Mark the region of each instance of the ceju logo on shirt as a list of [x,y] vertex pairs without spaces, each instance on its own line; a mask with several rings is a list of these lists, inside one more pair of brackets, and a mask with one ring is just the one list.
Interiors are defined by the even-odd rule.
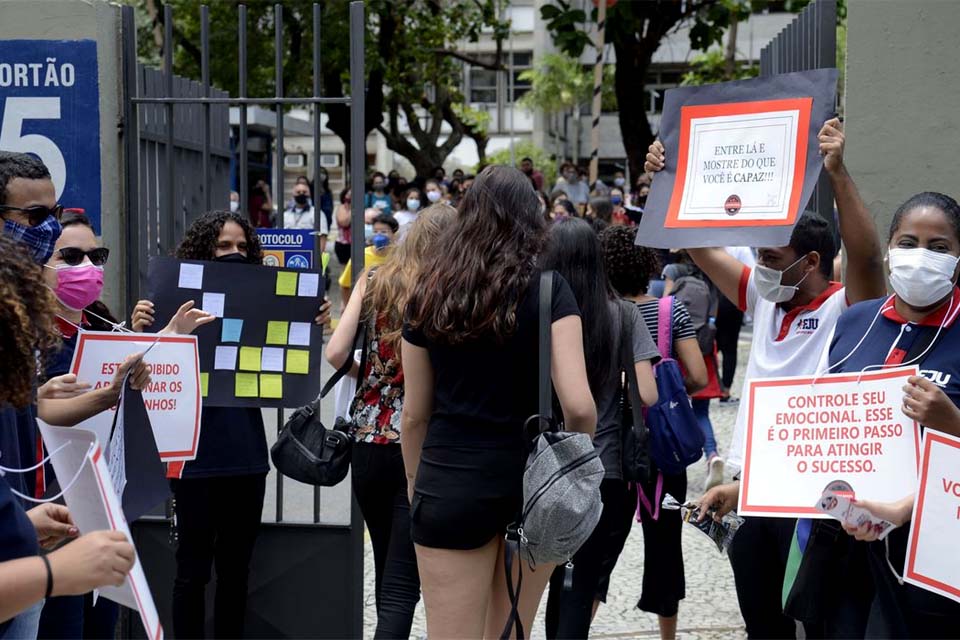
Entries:
[[926,369],[920,371],[920,374],[934,384],[941,388],[947,388],[953,375],[939,371]]
[[800,318],[798,321],[795,332],[798,334],[812,334],[816,332],[819,326],[820,318],[814,317],[810,317],[806,318]]

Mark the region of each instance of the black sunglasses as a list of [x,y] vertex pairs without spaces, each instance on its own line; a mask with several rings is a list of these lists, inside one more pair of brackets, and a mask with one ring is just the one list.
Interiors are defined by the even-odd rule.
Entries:
[[25,214],[28,218],[30,226],[36,226],[42,224],[49,216],[53,216],[59,222],[64,208],[61,204],[57,204],[52,209],[44,206],[36,206],[25,208],[0,205],[0,211],[17,211]]
[[87,251],[74,247],[65,247],[58,250],[59,255],[67,265],[76,266],[82,263],[85,257],[89,257],[91,263],[96,266],[102,266],[107,262],[109,255],[109,249],[101,247]]

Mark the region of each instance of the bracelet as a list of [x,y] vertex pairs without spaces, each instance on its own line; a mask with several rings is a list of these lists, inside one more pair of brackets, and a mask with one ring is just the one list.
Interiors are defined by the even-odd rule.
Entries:
[[44,563],[46,570],[46,589],[44,598],[48,599],[51,597],[53,589],[53,576],[50,562],[46,555],[42,554],[39,556]]

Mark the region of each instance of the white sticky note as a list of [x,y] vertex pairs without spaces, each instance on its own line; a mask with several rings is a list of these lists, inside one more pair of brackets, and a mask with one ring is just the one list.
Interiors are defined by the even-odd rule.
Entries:
[[202,299],[202,310],[217,317],[223,317],[225,300],[225,294],[221,293],[216,293],[204,292]]
[[299,276],[298,287],[298,291],[297,295],[303,297],[317,297],[319,286],[319,274],[313,273],[301,273]]
[[234,346],[217,346],[215,350],[215,359],[214,368],[220,370],[236,370],[236,364],[238,351],[238,347]]
[[187,264],[185,263],[180,265],[179,279],[178,284],[178,288],[202,289],[204,266],[195,264]]
[[284,348],[262,347],[261,364],[261,371],[267,371],[282,372],[284,365]]
[[306,322],[291,322],[289,327],[288,342],[289,345],[304,346],[310,346],[310,332],[311,324]]

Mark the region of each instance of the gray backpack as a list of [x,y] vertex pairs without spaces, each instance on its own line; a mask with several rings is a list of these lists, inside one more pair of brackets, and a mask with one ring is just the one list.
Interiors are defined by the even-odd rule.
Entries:
[[536,425],[538,433],[527,461],[523,479],[523,510],[509,534],[505,552],[505,564],[508,590],[513,606],[503,637],[509,637],[513,624],[517,625],[517,638],[523,638],[523,631],[517,610],[522,572],[515,591],[511,580],[513,557],[516,553],[533,568],[539,564],[566,564],[565,585],[572,584],[573,556],[592,533],[600,518],[602,510],[600,486],[604,476],[604,467],[590,437],[582,433],[553,430],[551,366],[552,270],[541,274],[539,306],[539,413],[527,420],[527,426]]

